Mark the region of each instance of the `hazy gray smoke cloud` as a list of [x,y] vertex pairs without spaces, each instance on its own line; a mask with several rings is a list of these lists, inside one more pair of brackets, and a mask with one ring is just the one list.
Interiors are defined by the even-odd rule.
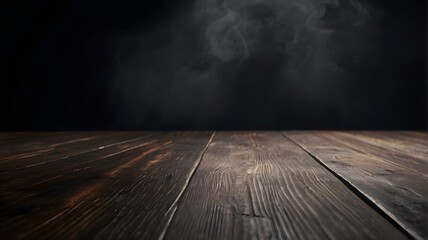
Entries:
[[[364,41],[364,33],[354,38],[347,36],[346,28],[363,33],[372,20],[369,6],[361,1],[353,0],[197,0],[193,6],[179,14],[171,21],[142,36],[129,36],[122,39],[123,43],[117,57],[121,72],[114,88],[121,95],[120,108],[128,114],[117,114],[134,117],[120,120],[125,126],[142,126],[148,115],[153,116],[162,124],[179,123],[190,124],[197,127],[199,122],[209,123],[216,120],[229,111],[234,111],[226,104],[235,99],[236,85],[245,84],[246,79],[253,81],[259,81],[270,87],[260,91],[270,91],[269,96],[277,99],[294,94],[287,89],[295,82],[294,88],[306,88],[306,95],[315,88],[322,92],[321,85],[313,84],[313,81],[345,81],[347,77],[346,71],[339,66],[338,61],[344,58],[358,61],[359,53],[357,49],[344,56],[340,49],[347,44],[341,40]],[[344,34],[332,39],[339,27]],[[254,76],[258,76],[258,80],[246,77],[254,71]],[[328,94],[330,90],[325,90],[323,94]],[[254,86],[258,83],[247,83]]]
[[344,13],[344,17],[352,18],[352,25],[363,25],[368,15],[367,7],[355,0],[348,0],[344,3],[337,0],[294,0],[290,1],[278,0],[199,0],[194,12],[196,21],[208,21],[205,31],[208,52],[213,56],[224,62],[235,60],[244,61],[249,58],[252,52],[262,45],[283,53],[292,62],[292,66],[284,69],[286,73],[293,75],[299,70],[302,64],[313,64],[314,69],[321,69],[327,67],[336,67],[335,63],[328,59],[325,53],[330,36],[335,30],[325,24],[324,18],[327,8],[338,9],[342,4],[348,5]]

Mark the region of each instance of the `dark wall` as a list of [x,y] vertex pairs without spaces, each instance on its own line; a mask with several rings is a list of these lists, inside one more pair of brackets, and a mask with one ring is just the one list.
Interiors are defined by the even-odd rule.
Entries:
[[373,1],[341,0],[320,1],[314,0],[228,0],[132,1],[128,0],[60,1],[2,1],[2,45],[0,73],[1,130],[142,129],[427,129],[426,36],[426,1],[414,0]]

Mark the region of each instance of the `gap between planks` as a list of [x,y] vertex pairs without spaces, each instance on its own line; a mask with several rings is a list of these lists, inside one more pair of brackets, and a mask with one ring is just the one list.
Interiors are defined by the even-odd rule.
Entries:
[[362,192],[355,186],[349,181],[322,162],[319,158],[303,147],[298,143],[286,135],[284,132],[280,131],[280,132],[285,138],[289,140],[309,155],[313,159],[319,164],[330,172],[341,182],[349,189],[358,197],[370,207],[375,210],[375,211],[389,222],[401,232],[411,239],[417,239],[401,225],[399,221],[393,218],[391,214],[389,214],[387,210],[380,206],[376,204],[376,202],[367,195]]
[[197,169],[199,167],[204,155],[215,137],[216,131],[214,131],[211,135],[209,140],[205,147],[202,151],[197,161],[191,170],[180,192],[173,203],[172,203],[170,207],[165,214],[168,218],[167,222],[166,222],[165,226],[159,236],[158,240],[163,240],[177,209],[179,201],[180,201],[183,194],[186,190],[187,189],[192,178],[194,176]]
[[385,236],[401,239],[406,236],[367,205],[326,169],[322,167],[307,154],[277,131],[273,132],[260,132],[219,132],[206,152],[202,161],[178,205],[177,211],[165,235],[165,239],[176,239],[178,235],[185,239],[246,239],[254,238],[265,239],[269,238],[288,239],[298,238],[307,239],[316,237],[328,239],[343,236],[350,238],[371,238]]

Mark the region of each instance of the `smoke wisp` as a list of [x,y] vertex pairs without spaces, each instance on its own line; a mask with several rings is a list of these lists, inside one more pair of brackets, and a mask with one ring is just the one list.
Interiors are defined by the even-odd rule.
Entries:
[[[214,121],[220,128],[222,119],[226,115],[239,121],[243,118],[255,119],[248,127],[273,124],[286,118],[293,122],[293,116],[275,116],[276,111],[296,111],[298,100],[304,105],[315,100],[323,109],[306,109],[323,114],[327,112],[338,118],[345,117],[349,114],[343,105],[350,104],[338,101],[348,92],[352,78],[341,61],[345,58],[345,64],[363,62],[365,52],[370,50],[376,18],[372,16],[370,6],[365,2],[354,0],[211,0],[198,0],[170,21],[143,35],[125,35],[118,33],[122,43],[117,55],[117,59],[120,70],[114,90],[118,93],[120,101],[116,102],[119,113],[118,121],[125,126],[144,126],[147,121],[155,122],[161,126],[195,126],[199,128],[209,127]],[[282,109],[273,109],[273,102],[284,102]],[[254,117],[253,108],[259,108],[260,115]],[[270,123],[263,122],[265,118],[271,119]],[[353,44],[357,47],[343,50]]]

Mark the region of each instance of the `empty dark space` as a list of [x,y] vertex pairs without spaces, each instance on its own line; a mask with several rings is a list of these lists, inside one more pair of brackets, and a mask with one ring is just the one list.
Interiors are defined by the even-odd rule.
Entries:
[[377,129],[427,129],[426,34],[426,2],[417,0],[370,1],[356,0],[324,1],[308,0],[228,0],[132,1],[128,0],[58,1],[47,0],[43,1],[2,1],[1,6],[2,37],[0,94],[1,108],[0,127],[2,131],[31,130],[120,130],[287,129],[334,129],[338,130]]

